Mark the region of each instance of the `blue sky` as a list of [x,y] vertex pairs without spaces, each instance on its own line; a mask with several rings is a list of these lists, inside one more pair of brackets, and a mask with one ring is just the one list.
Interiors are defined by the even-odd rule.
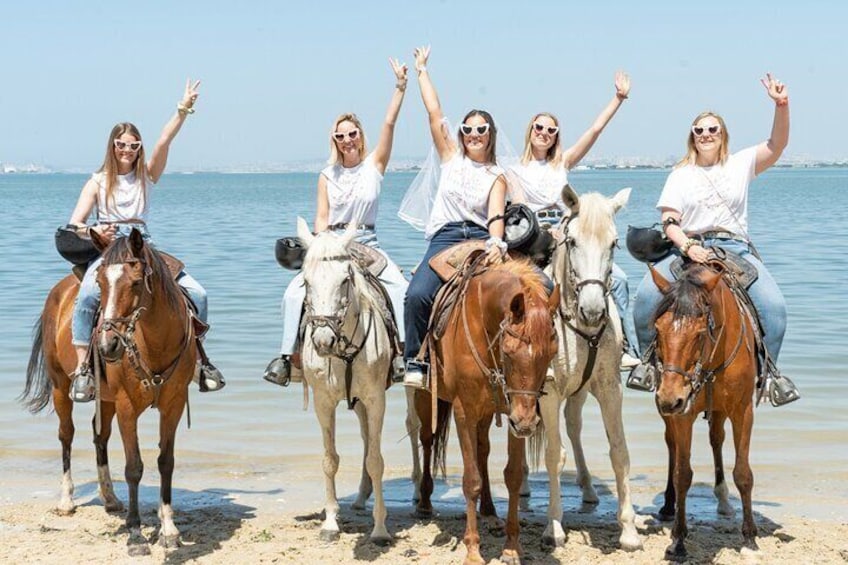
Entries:
[[[430,70],[447,115],[455,119],[474,106],[490,110],[514,146],[519,146],[526,123],[535,111],[553,111],[564,121],[564,141],[573,142],[612,96],[614,71],[623,68],[633,77],[632,94],[589,157],[664,157],[680,155],[692,116],[707,108],[724,114],[735,150],[760,141],[769,134],[773,107],[757,79],[770,70],[791,89],[792,131],[787,155],[829,159],[848,157],[848,143],[841,129],[848,123],[846,66],[848,3],[834,1],[709,2],[517,1],[274,2],[162,1],[131,2],[5,2],[0,15],[0,162],[35,162],[61,169],[92,170],[100,164],[108,132],[115,121],[135,122],[150,145],[179,101],[186,76],[203,79],[198,107],[171,150],[170,171],[324,159],[327,152],[327,133],[334,117],[345,110],[357,112],[374,142],[395,82],[386,58],[395,55],[411,65],[414,46],[432,44]],[[422,104],[414,79],[410,84],[397,128],[394,156],[415,158],[426,154],[429,138]]]

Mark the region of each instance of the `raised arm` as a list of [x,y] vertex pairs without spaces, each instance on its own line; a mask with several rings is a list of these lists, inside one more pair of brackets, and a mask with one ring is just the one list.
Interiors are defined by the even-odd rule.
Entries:
[[775,102],[775,109],[771,134],[768,140],[760,144],[757,148],[755,168],[755,173],[758,175],[775,164],[788,144],[789,134],[789,105],[788,92],[784,84],[774,78],[771,74],[767,73],[766,77],[760,80],[769,95]]
[[319,177],[317,189],[317,198],[316,215],[314,225],[315,234],[326,230],[328,226],[329,212],[329,203],[327,187],[327,178],[321,173]]
[[394,129],[404,97],[407,84],[407,66],[401,63],[396,59],[389,58],[389,61],[396,77],[396,82],[394,92],[390,101],[377,145],[374,151],[374,164],[381,174],[385,172],[386,167],[390,158],[393,142]]
[[199,80],[192,83],[191,79],[187,79],[184,95],[178,104],[176,112],[164,127],[150,157],[148,164],[148,172],[152,181],[157,183],[166,167],[170,144],[180,130],[188,114],[194,113],[193,106],[198,96]]
[[597,117],[593,123],[572,146],[565,151],[563,156],[566,169],[571,169],[579,163],[591,149],[604,129],[618,110],[624,100],[628,98],[630,89],[630,80],[628,75],[622,71],[618,71],[615,76],[614,83],[616,91],[615,95]]
[[418,74],[419,89],[428,115],[431,133],[436,148],[442,161],[450,159],[456,151],[456,145],[443,122],[444,118],[439,99],[426,67],[430,52],[430,46],[414,49],[415,63],[415,68]]

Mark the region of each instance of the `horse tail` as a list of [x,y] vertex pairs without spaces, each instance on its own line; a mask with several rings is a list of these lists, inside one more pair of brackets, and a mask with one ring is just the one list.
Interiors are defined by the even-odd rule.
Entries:
[[540,420],[533,434],[528,438],[526,446],[526,456],[528,464],[531,466],[533,472],[537,472],[540,467],[541,457],[545,450],[547,441],[544,420]]
[[446,478],[446,461],[448,436],[450,425],[451,403],[440,399],[438,400],[437,415],[437,424],[433,436],[433,448],[432,471],[433,475],[441,475],[442,479]]
[[33,344],[27,368],[25,388],[18,400],[34,415],[44,409],[51,399],[53,386],[44,365],[43,342],[43,315],[38,318],[33,330]]

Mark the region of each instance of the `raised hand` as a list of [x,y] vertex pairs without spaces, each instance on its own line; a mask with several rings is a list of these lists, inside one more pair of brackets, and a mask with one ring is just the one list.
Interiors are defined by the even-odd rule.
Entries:
[[759,79],[765,88],[769,96],[774,100],[777,105],[784,105],[788,99],[788,92],[785,85],[780,81],[776,79],[769,73],[767,73],[765,78]]
[[402,63],[397,59],[389,58],[390,63],[397,80],[396,86],[402,90],[405,88],[407,81],[407,76],[408,68],[406,64]]
[[622,100],[628,98],[631,86],[630,82],[630,78],[624,71],[616,71],[614,82],[617,97]]
[[180,103],[186,108],[192,108],[199,94],[198,90],[201,82],[199,79],[192,84],[190,77],[186,83],[184,94]]
[[426,69],[426,65],[429,57],[430,51],[430,45],[425,47],[421,47],[414,49],[413,53],[415,58],[415,68],[419,73]]

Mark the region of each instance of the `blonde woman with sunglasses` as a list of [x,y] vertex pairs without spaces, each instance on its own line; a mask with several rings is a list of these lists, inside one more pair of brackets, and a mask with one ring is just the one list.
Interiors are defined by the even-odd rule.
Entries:
[[[327,230],[343,232],[353,223],[357,229],[356,241],[376,249],[386,257],[387,265],[379,276],[391,299],[400,335],[403,335],[403,300],[408,284],[400,270],[380,248],[375,227],[382,180],[391,155],[395,125],[402,105],[407,84],[407,66],[394,59],[389,59],[396,80],[378,142],[373,152],[369,153],[364,130],[358,117],[351,113],[342,114],[334,120],[329,136],[330,155],[327,166],[319,175],[317,187],[317,210],[314,225],[315,233]],[[277,385],[286,386],[291,382],[301,382],[302,376],[295,353],[305,293],[302,273],[299,273],[286,288],[282,304],[284,327],[280,356],[272,360],[262,378]]]
[[[747,203],[750,182],[778,161],[789,140],[789,92],[781,82],[768,73],[761,81],[774,105],[774,114],[770,137],[765,141],[735,153],[729,151],[729,133],[722,117],[712,112],[703,112],[694,119],[687,133],[687,153],[669,174],[657,205],[667,237],[674,243],[677,251],[653,265],[667,280],[673,280],[669,267],[675,258],[681,256],[702,264],[715,255],[714,250],[719,249],[734,252],[756,268],[758,275],[747,291],[759,315],[768,356],[776,363],[781,348],[787,321],[786,303],[781,291],[756,251],[748,233]],[[644,351],[655,338],[655,331],[650,320],[662,296],[648,272],[639,286],[634,307],[634,317],[641,347]],[[768,374],[767,394],[773,404],[779,406],[798,399],[800,395],[791,380],[774,370]],[[627,382],[644,391],[650,382],[650,365],[646,363],[635,368]]]
[[[544,112],[534,115],[526,128],[524,149],[519,163],[510,167],[507,172],[511,202],[525,204],[535,213],[542,227],[555,226],[563,219],[566,209],[560,197],[562,189],[568,182],[568,172],[580,163],[593,146],[624,101],[628,98],[631,86],[629,76],[620,70],[614,77],[615,94],[586,131],[567,149],[562,149],[560,123],[554,114]],[[638,364],[637,339],[631,316],[626,315],[629,302],[629,292],[626,273],[613,262],[611,291],[620,316],[626,343],[622,358],[622,367],[630,368]]]
[[503,216],[505,203],[506,185],[502,169],[497,165],[495,152],[497,131],[492,115],[483,110],[470,110],[463,119],[455,140],[448,130],[439,99],[427,69],[430,47],[415,48],[415,66],[422,98],[427,112],[432,138],[440,163],[440,174],[437,188],[424,231],[429,246],[409,285],[405,305],[405,357],[408,366],[403,384],[417,388],[425,388],[427,367],[414,361],[419,352],[427,327],[434,298],[442,282],[427,263],[436,253],[459,242],[472,239],[486,239],[489,261],[502,261],[505,255],[506,245],[503,241]]
[[[108,138],[106,152],[102,166],[85,184],[68,224],[93,231],[110,241],[128,235],[133,228],[139,230],[145,239],[151,240],[147,227],[151,190],[165,171],[170,146],[189,115],[194,113],[200,82],[189,79],[175,113],[166,124],[153,148],[150,159],[146,160],[145,147],[138,129],[131,123],[120,123],[114,126]],[[72,315],[72,340],[77,356],[77,367],[72,375],[71,398],[77,402],[88,402],[94,398],[95,386],[93,374],[87,360],[96,313],[100,304],[100,289],[95,278],[101,262],[99,257],[89,265],[82,280]],[[184,270],[178,276],[177,281],[188,293],[197,309],[197,316],[205,323],[207,319],[207,297],[205,289]],[[203,392],[222,389],[226,382],[220,372],[211,364],[203,364],[200,373],[200,388]],[[93,211],[96,223],[90,227],[85,226]]]

